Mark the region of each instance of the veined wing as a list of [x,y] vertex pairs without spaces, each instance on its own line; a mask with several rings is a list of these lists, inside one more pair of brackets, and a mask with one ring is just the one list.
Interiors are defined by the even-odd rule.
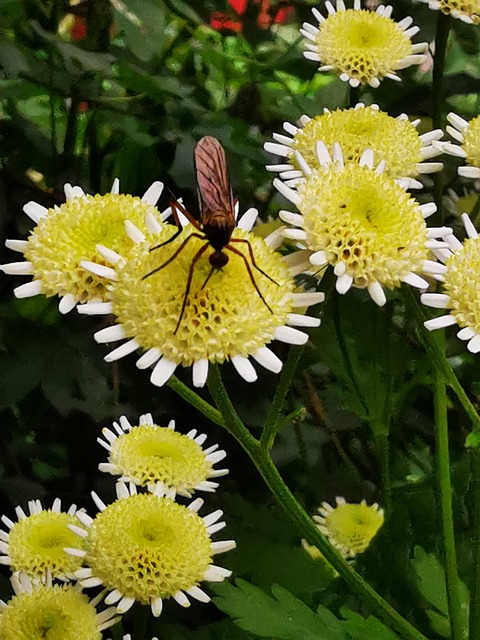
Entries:
[[235,222],[232,191],[229,178],[225,152],[221,144],[214,137],[205,136],[197,143],[194,153],[194,159],[197,177],[198,188],[201,212],[201,218],[203,225],[209,224],[213,216],[221,212],[227,218],[226,222],[234,226]]

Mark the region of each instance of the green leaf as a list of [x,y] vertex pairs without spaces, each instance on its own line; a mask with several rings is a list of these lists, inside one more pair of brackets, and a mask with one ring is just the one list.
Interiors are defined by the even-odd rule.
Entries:
[[218,608],[230,615],[238,626],[261,637],[276,638],[287,640],[348,640],[339,620],[324,607],[320,606],[316,613],[284,589],[275,584],[271,588],[273,597],[268,596],[265,592],[243,580],[237,580],[236,586],[226,583],[215,586],[214,590],[217,594],[214,601]]
[[357,613],[346,608],[342,608],[341,613],[346,619],[344,623],[344,627],[351,638],[355,640],[386,640],[395,640],[399,637],[378,620],[372,616],[365,619]]

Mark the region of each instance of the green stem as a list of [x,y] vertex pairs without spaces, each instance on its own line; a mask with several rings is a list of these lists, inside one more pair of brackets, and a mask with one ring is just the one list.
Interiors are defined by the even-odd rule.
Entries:
[[264,425],[260,441],[261,445],[264,450],[269,450],[272,446],[276,435],[283,423],[281,419],[282,415],[282,410],[288,391],[290,387],[299,361],[304,350],[297,347],[292,347],[285,362],[277,389],[269,410],[268,416]]
[[452,640],[462,640],[461,602],[459,595],[459,585],[455,545],[452,503],[452,491],[450,474],[446,387],[442,372],[436,372],[436,379],[434,392],[435,433],[436,439],[436,467],[440,498],[445,556],[448,609],[451,628]]
[[297,524],[303,535],[320,550],[326,559],[354,591],[364,598],[374,614],[380,618],[406,640],[428,640],[407,621],[364,580],[329,543],[314,523],[308,514],[298,502],[284,482],[268,454],[260,445],[259,441],[254,438],[242,423],[233,406],[224,387],[218,368],[214,365],[210,370],[208,382],[211,393],[219,409],[224,416],[226,428],[238,441],[252,460],[277,501]]
[[475,227],[477,227],[479,222],[480,222],[479,218],[480,208],[480,194],[477,198],[475,203],[470,213],[470,217]]
[[[443,113],[444,81],[443,83],[447,44],[451,22],[450,17],[438,11],[435,41],[435,52],[433,60],[432,97],[432,125],[434,129],[442,128]],[[443,225],[443,172],[437,172],[434,177],[434,198],[437,209],[436,218],[439,225]]]
[[210,420],[214,423],[220,426],[225,426],[225,422],[221,413],[178,379],[174,376],[172,376],[167,383],[168,386],[187,402],[198,410]]
[[380,463],[381,469],[382,491],[383,503],[387,516],[391,514],[391,486],[390,463],[390,441],[389,432],[381,434],[377,438],[377,443],[379,450]]
[[470,618],[469,623],[470,631],[469,640],[480,640],[480,454],[478,449],[470,451],[471,471],[473,478],[472,486],[474,498],[474,532],[472,541],[473,545],[474,571],[474,578],[471,592],[470,603]]

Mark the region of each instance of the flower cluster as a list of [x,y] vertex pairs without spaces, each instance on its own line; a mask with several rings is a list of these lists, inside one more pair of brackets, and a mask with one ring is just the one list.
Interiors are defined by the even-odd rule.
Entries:
[[[109,462],[100,464],[100,469],[120,477],[116,485],[117,500],[107,505],[93,492],[93,498],[100,512],[94,517],[73,505],[64,513],[57,498],[50,509],[43,509],[39,500],[29,502],[28,514],[20,507],[16,508],[17,521],[1,516],[9,531],[0,531],[0,562],[9,566],[13,572],[12,583],[15,594],[8,603],[0,603],[0,637],[36,640],[43,637],[42,629],[48,628],[54,637],[76,640],[100,640],[102,631],[115,624],[136,601],[150,606],[154,616],[159,616],[165,600],[172,598],[183,607],[188,607],[191,599],[207,603],[210,597],[198,585],[204,581],[220,582],[230,575],[230,571],[212,563],[213,556],[235,548],[234,540],[213,541],[211,537],[225,526],[220,509],[202,517],[198,513],[204,502],[199,497],[186,505],[174,501],[177,494],[190,498],[194,490],[213,491],[218,485],[208,479],[229,473],[227,469],[213,469],[213,465],[227,455],[215,445],[201,449],[207,437],[192,430],[185,436],[175,431],[173,420],[166,428],[154,424],[151,413],[140,417],[137,425],[133,425],[123,416],[109,429],[103,429],[104,440],[98,440],[109,452]],[[90,600],[81,592],[85,588],[104,586],[97,598]],[[102,599],[107,606],[101,608]]]

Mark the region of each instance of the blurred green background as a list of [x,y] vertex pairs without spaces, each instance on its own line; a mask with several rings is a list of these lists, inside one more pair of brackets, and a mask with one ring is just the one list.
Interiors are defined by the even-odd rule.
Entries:
[[[0,263],[17,259],[2,246],[4,238],[26,238],[33,224],[21,209],[30,199],[49,207],[63,203],[63,183],[79,184],[89,193],[106,193],[117,176],[123,192],[141,195],[154,180],[160,180],[195,213],[193,146],[205,134],[216,136],[227,150],[233,188],[243,210],[255,205],[266,222],[282,205],[264,165],[275,161],[261,147],[284,122],[350,104],[347,86],[334,77],[315,73],[315,65],[303,58],[299,24],[311,18],[311,2],[140,0],[90,0],[73,4],[59,0],[0,0]],[[102,321],[74,314],[60,317],[56,300],[40,298],[16,301],[11,290],[23,280],[7,276],[0,278],[0,512],[12,517],[13,507],[37,496],[49,507],[55,495],[95,512],[88,493],[95,488],[106,500],[113,497],[113,481],[96,470],[104,451],[95,441],[100,429],[124,413],[131,419],[150,410],[160,425],[174,417],[181,432],[196,426],[227,450],[231,474],[220,480],[220,489],[207,499],[206,512],[222,507],[228,520],[227,536],[237,539],[238,549],[221,560],[240,577],[265,590],[277,582],[312,608],[321,603],[339,615],[341,606],[366,614],[357,598],[319,561],[312,560],[301,548],[299,537],[278,506],[274,505],[257,472],[233,439],[199,415],[167,389],[155,389],[130,358],[120,361],[116,370],[103,362],[106,347],[96,345],[91,337]],[[321,309],[322,327],[312,332],[286,410],[299,412],[278,437],[273,456],[298,499],[312,512],[323,501],[341,495],[350,500],[388,501],[388,522],[370,548],[357,562],[357,569],[388,599],[431,638],[445,637],[445,599],[423,588],[431,580],[441,584],[439,521],[432,470],[432,431],[431,371],[401,294],[391,298],[385,309],[377,309],[363,292],[354,291],[345,298],[331,297]],[[455,21],[447,59],[445,110],[453,109],[468,118],[478,113],[480,30]],[[150,629],[162,638],[236,639],[254,637],[212,606],[195,605],[187,612],[171,604]],[[421,117],[423,130],[430,129],[431,67],[406,70],[401,84],[385,81],[378,90],[362,92],[362,101],[377,103],[389,113]],[[467,585],[470,580],[469,459],[463,448],[469,425],[463,413],[452,405],[452,453],[460,568]],[[257,385],[247,385],[225,364],[225,379],[237,409],[253,431],[260,429],[278,378],[262,371]],[[457,181],[454,160],[446,160],[445,180],[447,220],[458,230],[458,209],[470,211],[476,201],[472,184]],[[474,400],[478,397],[479,364],[454,338],[447,345],[456,371]],[[436,16],[425,4],[395,1],[395,20],[412,14],[422,30],[416,41],[433,40]],[[391,428],[390,496],[382,494],[382,428]],[[344,339],[361,386],[353,384],[338,344]],[[421,201],[431,199],[432,184],[427,177]],[[218,586],[225,611],[232,594]],[[350,635],[360,640],[373,635],[370,629]],[[6,569],[0,589],[3,596],[9,592]],[[165,190],[159,207],[168,207],[169,194]],[[285,359],[287,350],[276,344],[278,354]],[[190,385],[190,373],[178,375]]]

